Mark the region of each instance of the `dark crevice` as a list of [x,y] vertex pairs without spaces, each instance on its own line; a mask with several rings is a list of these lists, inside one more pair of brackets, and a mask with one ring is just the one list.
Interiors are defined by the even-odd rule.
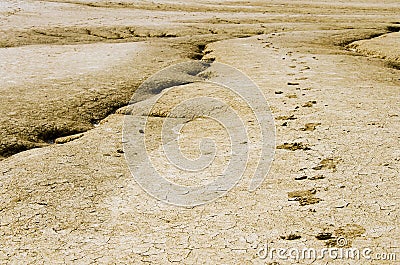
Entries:
[[393,61],[389,61],[385,63],[386,67],[398,70],[400,70],[400,63],[398,62]]
[[195,82],[201,80],[197,75],[205,70],[210,67],[210,64],[206,62],[198,60],[195,60],[168,67],[162,70],[155,75],[151,77],[141,84],[140,86],[135,92],[129,104],[134,104],[152,97],[155,95],[159,94],[164,90],[171,87],[179,86]]
[[389,33],[400,32],[400,26],[394,25],[389,25],[382,29],[377,32],[372,32],[368,34],[366,34],[362,36],[357,36],[353,38],[349,38],[345,40],[340,41],[336,43],[339,46],[347,48],[348,45],[354,42],[362,40],[367,40],[379,37]]
[[205,55],[204,51],[206,47],[206,44],[204,43],[200,43],[202,44],[197,44],[195,49],[192,54],[189,58],[195,60],[202,60],[204,55]]
[[85,130],[71,130],[68,128],[61,128],[56,126],[52,126],[51,128],[45,130],[41,130],[41,133],[38,134],[37,138],[43,142],[48,143],[54,143],[55,139],[62,137],[79,133],[83,132]]
[[[213,51],[207,50],[206,51],[207,44],[211,43],[212,42],[208,42],[206,43],[202,43],[197,45],[196,47],[197,47],[194,52],[189,58],[195,60],[202,61],[206,63],[211,63],[216,59],[214,58],[209,58],[205,59],[204,56],[205,56]],[[196,75],[198,74],[200,73],[196,73]]]
[[[70,136],[86,132],[96,127],[100,122],[109,116],[117,112],[117,110],[132,103],[122,97],[117,97],[113,100],[101,98],[99,94],[98,102],[102,107],[101,111],[97,109],[97,105],[92,105],[91,99],[85,100],[75,107],[84,109],[79,118],[64,122],[46,122],[42,125],[34,128],[27,137],[20,135],[18,140],[11,142],[4,142],[0,144],[0,160],[30,149],[45,147],[55,143],[58,138]],[[199,78],[197,75],[209,67],[210,63],[199,60],[197,60],[178,65],[176,69],[172,66],[172,73],[176,74],[164,80],[155,80],[147,79],[143,84],[137,84],[128,91],[134,90],[134,98],[138,99],[137,95],[147,97],[152,95],[157,94],[170,87],[191,83],[195,81]],[[198,44],[194,43],[191,46],[194,53],[203,54],[206,47],[205,43]],[[77,126],[77,123],[82,123],[82,118],[87,121],[87,125]],[[191,59],[193,54],[189,51],[187,56]],[[166,117],[161,112],[158,117]],[[168,68],[161,71],[168,71]],[[93,94],[88,97],[93,98]],[[72,140],[80,139],[78,137]],[[156,113],[153,117],[157,117]]]
[[90,122],[93,126],[94,127],[98,126],[102,120],[103,120],[109,116],[116,113],[118,109],[119,109],[128,105],[130,103],[128,102],[119,102],[119,104],[113,105],[107,108],[106,112],[105,112],[103,117],[98,118],[94,118],[90,119]]
[[362,40],[367,40],[372,39],[386,34],[389,32],[383,32],[381,33],[373,33],[367,36],[360,38],[356,38],[348,40],[343,41],[338,44],[339,46],[347,48],[348,45],[354,42]]
[[0,157],[6,158],[21,152],[38,147],[38,145],[39,144],[27,141],[25,142],[18,142],[1,146],[0,149]]
[[[388,34],[398,32],[400,32],[400,26],[399,26],[395,24],[400,24],[398,23],[392,23],[393,25],[386,26],[385,31],[385,32],[374,33],[367,36],[368,37],[353,39],[354,40],[344,42],[341,46],[342,46],[347,50],[353,52],[352,47],[353,49],[352,44],[355,42],[363,40],[369,40]],[[380,59],[385,61],[384,64],[386,67],[398,70],[400,70],[400,63],[396,61],[391,60],[384,57],[380,57]],[[364,54],[356,52],[355,54],[359,56],[369,56]]]
[[392,33],[395,32],[400,32],[400,26],[396,25],[390,25],[392,26],[387,26],[387,30]]

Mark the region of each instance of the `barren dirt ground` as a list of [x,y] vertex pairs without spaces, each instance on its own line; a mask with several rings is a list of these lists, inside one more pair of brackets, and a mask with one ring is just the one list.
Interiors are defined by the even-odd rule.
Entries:
[[[200,0],[196,1],[106,1],[74,0],[34,1],[2,0],[0,6],[0,264],[345,264],[397,264],[400,260],[399,194],[400,150],[400,5],[399,1],[265,1]],[[150,139],[148,150],[158,171],[168,176],[169,180],[189,186],[211,181],[229,158],[226,130],[235,126],[229,122],[221,127],[206,117],[225,109],[196,104],[172,113],[172,109],[183,98],[194,98],[200,94],[215,98],[224,98],[237,113],[241,113],[249,132],[250,155],[243,178],[233,189],[217,200],[196,207],[178,207],[153,198],[141,188],[132,175],[125,156],[133,150],[143,134]],[[250,78],[266,97],[265,105],[247,101],[253,110],[269,108],[274,119],[276,152],[269,172],[259,188],[251,192],[247,190],[262,146],[251,111],[235,94],[220,91],[218,87],[198,81],[217,82],[225,77],[217,72],[219,62],[234,67]],[[182,152],[192,160],[199,156],[199,139],[212,136],[219,149],[215,160],[216,166],[199,174],[183,176],[159,156],[164,151],[157,131],[169,119],[183,126],[180,132]],[[264,257],[266,246],[270,248],[343,248],[372,249],[371,259],[336,258],[285,260],[278,257]],[[148,78],[165,67],[192,60],[173,75],[167,72],[160,80],[153,80],[154,90],[139,86]],[[165,99],[149,114],[144,111],[160,93]],[[133,131],[128,150],[122,134],[127,128]],[[146,120],[154,127],[139,130]],[[137,150],[139,158],[144,150]]]

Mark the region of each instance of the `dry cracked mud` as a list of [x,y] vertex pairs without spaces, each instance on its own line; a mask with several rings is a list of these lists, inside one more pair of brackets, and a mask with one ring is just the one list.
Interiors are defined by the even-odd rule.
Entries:
[[[0,120],[0,264],[333,264],[396,264],[395,260],[340,259],[336,258],[288,260],[259,256],[265,245],[275,248],[315,248],[336,247],[371,248],[374,254],[394,254],[400,260],[399,202],[400,78],[399,66],[400,46],[400,3],[396,1],[353,0],[344,2],[318,1],[205,1],[143,1],[56,0],[52,1],[0,0]],[[182,152],[192,160],[199,156],[199,144],[202,138],[212,137],[220,148],[210,172],[192,180],[176,174],[165,159],[156,160],[155,167],[169,175],[169,180],[186,185],[212,181],[220,167],[229,159],[224,128],[209,120],[206,116],[226,111],[223,106],[209,110],[202,104],[189,105],[175,113],[171,109],[179,100],[205,94],[226,99],[235,111],[243,113],[249,133],[250,159],[241,181],[223,197],[209,203],[194,207],[179,207],[159,201],[144,191],[132,176],[126,161],[123,139],[124,122],[136,130],[133,139],[140,139],[141,135],[150,136],[149,149],[155,157],[161,153],[160,136],[155,131],[170,118],[182,124]],[[240,70],[258,86],[266,98],[265,106],[252,106],[255,110],[268,105],[275,119],[276,151],[270,170],[260,187],[250,193],[248,188],[261,146],[252,112],[232,93],[221,92],[218,87],[200,82],[220,78],[213,69],[219,62]],[[182,68],[164,74],[162,79],[144,81],[163,68],[187,61]],[[166,96],[149,114],[144,111],[158,95]],[[154,127],[139,130],[147,119]]]

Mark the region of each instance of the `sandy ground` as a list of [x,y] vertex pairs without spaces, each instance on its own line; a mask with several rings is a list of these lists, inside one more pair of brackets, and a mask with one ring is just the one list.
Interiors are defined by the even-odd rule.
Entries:
[[[346,240],[346,246],[360,249],[371,248],[375,254],[395,254],[400,261],[399,201],[400,119],[399,89],[400,5],[397,1],[350,1],[335,3],[328,1],[200,1],[0,1],[0,87],[1,91],[0,186],[0,262],[6,264],[267,264],[398,264],[394,261],[337,259],[303,260],[263,259],[261,254],[267,243],[270,248],[312,248],[341,247],[339,238]],[[149,140],[147,147],[156,168],[172,181],[185,185],[196,185],[212,181],[229,158],[226,130],[235,126],[228,122],[222,128],[204,116],[221,115],[220,109],[194,103],[172,114],[171,108],[182,98],[194,98],[199,95],[224,99],[242,116],[249,131],[250,158],[242,180],[221,198],[203,205],[192,207],[178,207],[153,198],[141,188],[131,173],[125,156],[132,153],[144,134]],[[219,148],[213,168],[195,175],[180,174],[161,157],[163,149],[158,131],[168,119],[182,126],[182,152],[191,159],[198,157],[200,138],[212,137]],[[256,191],[249,192],[248,187],[257,164],[262,144],[250,108],[269,111],[274,119],[276,151],[269,173]],[[198,81],[219,81],[225,76],[216,72],[217,63],[223,63],[238,69],[252,80],[266,97],[265,105],[251,100],[248,107],[235,95]],[[162,74],[163,79],[150,81],[160,90],[149,90],[149,86],[138,87],[150,76],[167,66],[186,61],[200,59],[179,70],[179,74]],[[151,114],[144,112],[160,93],[164,100]],[[122,134],[127,128],[133,131],[128,148]],[[146,120],[150,122],[150,128],[140,131]],[[137,150],[137,156],[141,157],[144,150]]]

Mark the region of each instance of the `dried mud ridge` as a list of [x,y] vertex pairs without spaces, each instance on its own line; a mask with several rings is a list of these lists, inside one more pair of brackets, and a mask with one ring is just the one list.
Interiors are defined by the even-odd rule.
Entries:
[[[115,95],[105,94],[86,94],[87,99],[73,99],[65,104],[64,110],[68,111],[69,118],[61,118],[57,121],[45,123],[35,127],[28,125],[21,124],[19,129],[5,124],[3,135],[14,135],[18,137],[0,141],[0,158],[4,158],[29,149],[43,147],[55,143],[60,144],[77,139],[73,135],[82,133],[91,129],[102,120],[119,109],[131,103],[129,98],[142,83],[138,80],[127,86],[123,84]],[[128,27],[122,27],[111,29],[80,29],[68,30],[55,28],[42,31],[34,29],[26,36],[28,41],[14,42],[11,46],[49,43],[47,37],[56,38],[49,42],[55,44],[73,43],[76,41],[80,43],[93,42],[102,42],[112,40],[118,40],[131,41],[139,36],[138,42],[144,38],[167,38],[176,39],[176,41],[167,41],[174,46],[179,48],[188,59],[202,61],[201,66],[207,68],[214,58],[203,60],[203,57],[209,53],[206,48],[208,44],[216,41],[236,37],[227,35],[215,36],[209,39],[209,35],[193,37],[191,41],[179,38],[164,32],[136,33],[136,29]],[[400,26],[394,24],[379,30],[353,30],[341,35],[333,34],[332,38],[319,40],[317,42],[329,43],[334,46],[347,48],[350,43],[363,39],[371,39],[384,34],[400,31]],[[146,93],[146,86],[143,86],[144,91],[137,91],[134,98],[140,100],[141,95],[158,93],[164,88],[187,83],[188,78],[183,78],[184,82],[173,78],[163,82],[163,86],[156,86],[152,83]],[[51,103],[46,109],[37,111],[32,118],[43,119],[50,113],[56,113],[60,110],[51,110]],[[290,144],[286,143],[276,148],[295,150],[300,149],[309,150],[309,147],[296,143]],[[314,130],[320,123],[306,125],[301,130]],[[276,120],[291,120],[296,119],[295,115],[277,117]],[[312,107],[317,101],[308,101],[301,106],[305,107]],[[186,72],[198,78],[197,74],[206,69],[194,69],[194,73]],[[76,37],[82,35],[96,37],[90,40]],[[36,39],[31,36],[32,31],[40,36]],[[397,64],[387,62],[389,66],[397,68]],[[246,35],[254,35],[254,32],[246,32]],[[81,108],[83,102],[87,102],[85,108]],[[297,85],[297,83],[288,82],[288,85]],[[60,106],[53,105],[56,109],[60,109]],[[0,45],[8,45],[0,41]],[[155,88],[159,91],[149,91]],[[65,138],[60,140],[57,138]]]
[[383,31],[379,32],[372,33],[368,36],[358,39],[357,38],[350,40],[346,40],[336,43],[338,45],[347,48],[347,46],[353,42],[359,41],[362,40],[368,40],[379,37],[386,34],[396,32],[400,32],[400,26],[396,24],[398,23],[394,23],[391,25],[389,25],[385,27]]
[[[385,61],[385,66],[391,68],[398,70],[400,70],[400,58],[398,54],[388,54],[384,51],[369,50],[368,52],[362,51],[358,51],[358,45],[359,41],[363,41],[372,40],[375,38],[383,37],[387,34],[375,34],[372,38],[364,39],[357,41],[352,42],[347,44],[344,46],[347,50],[352,51],[356,50],[355,51],[362,55],[375,57],[386,60]],[[400,27],[397,22],[392,25],[388,26],[387,25],[387,29],[388,33],[396,33],[400,32]],[[385,49],[385,47],[382,47],[382,49]]]
[[[73,98],[64,103],[60,106],[59,102],[49,103],[43,108],[31,114],[30,119],[26,125],[23,120],[17,124],[9,125],[8,123],[13,121],[5,121],[2,125],[3,129],[2,132],[3,138],[0,144],[0,159],[11,156],[17,153],[30,149],[44,147],[55,143],[60,144],[77,139],[74,135],[85,132],[93,128],[104,119],[115,112],[119,109],[129,104],[133,93],[139,86],[143,87],[141,91],[137,91],[135,98],[149,94],[159,93],[164,89],[173,86],[187,83],[188,75],[193,76],[193,80],[200,78],[195,76],[200,72],[207,68],[210,64],[206,61],[202,62],[203,51],[207,42],[198,42],[196,40],[194,44],[188,43],[184,44],[181,53],[186,59],[201,59],[194,62],[200,62],[188,66],[186,75],[179,80],[176,76],[167,80],[163,80],[157,85],[151,84],[151,88],[142,84],[139,79],[135,79],[121,82],[116,89],[110,91],[106,90],[98,92],[88,92],[82,95],[78,98]],[[40,121],[39,125],[28,124],[34,120]],[[8,135],[13,135],[17,137],[8,137]]]
[[139,88],[135,92],[132,98],[129,103],[131,105],[145,100],[155,95],[159,94],[164,90],[171,87],[183,85],[199,81],[204,79],[199,76],[200,74],[210,67],[210,63],[205,61],[201,61],[201,59],[205,45],[198,45],[195,53],[195,57],[200,57],[200,60],[187,62],[161,70],[155,78],[151,77],[141,84]]
[[[299,30],[305,18],[297,15],[327,15],[316,18],[318,23],[325,24],[328,29],[334,29],[328,37],[312,40],[308,44],[345,49],[348,44],[358,40],[372,38],[386,33],[398,31],[400,27],[397,21],[391,24],[381,23],[367,28],[361,20],[351,24],[351,28],[343,19],[337,19],[342,23],[332,23],[330,15],[335,14],[341,14],[345,8],[333,5],[328,9],[321,9],[318,4],[308,3],[290,3],[292,9],[288,10],[287,5],[278,5],[260,2],[254,3],[248,8],[243,8],[243,3],[237,2],[230,2],[223,5],[211,3],[205,4],[163,3],[145,3],[78,1],[61,1],[46,1],[63,4],[67,3],[84,6],[93,11],[105,11],[111,9],[122,9],[161,11],[176,11],[195,12],[199,11],[224,12],[231,14],[244,13],[253,13],[258,15],[254,17],[231,18],[207,17],[195,19],[186,18],[157,26],[144,26],[130,25],[126,21],[124,25],[104,26],[84,25],[80,26],[62,25],[54,27],[9,28],[0,32],[0,47],[16,47],[41,44],[52,44],[113,43],[146,41],[150,42],[161,41],[179,51],[177,56],[201,61],[206,53],[206,45],[219,40],[265,34],[276,34]],[[129,104],[130,98],[143,81],[133,79],[126,82],[122,82],[118,85],[109,85],[117,89],[112,92],[105,90],[98,93],[84,93],[81,98],[73,98],[60,106],[58,102],[52,102],[34,113],[26,110],[21,111],[33,121],[18,121],[15,125],[5,120],[2,129],[0,148],[0,159],[31,148],[42,147],[55,142],[61,143],[66,140],[56,140],[61,137],[72,140],[68,136],[81,133],[91,129],[102,120],[120,108]],[[364,14],[365,8],[352,5],[351,10],[353,15]],[[390,11],[390,8],[381,8],[367,7],[370,12],[379,14],[382,10]],[[259,16],[267,13],[276,14],[288,13],[295,15],[283,18],[282,16]],[[305,125],[304,130],[309,131],[314,130],[316,125]],[[312,107],[313,102],[306,102],[303,106]],[[11,13],[19,14],[20,10],[10,10]],[[178,80],[167,85],[180,84]],[[79,87],[87,84],[74,84]],[[296,119],[293,115],[287,120]],[[206,63],[213,62],[211,57]],[[49,118],[50,114],[57,118]],[[280,118],[285,121],[285,116]]]
[[[92,43],[103,42],[110,43],[133,42],[146,41],[154,39],[164,39],[182,37],[186,37],[191,34],[188,29],[187,31],[168,32],[168,30],[174,31],[174,29],[158,29],[142,27],[133,27],[119,26],[113,27],[64,27],[42,28],[35,28],[24,30],[10,30],[1,32],[0,41],[0,47],[16,47],[28,45],[49,44],[59,45]],[[197,35],[204,35],[211,33],[205,30],[197,32]],[[210,36],[210,39],[219,38],[215,36]]]

